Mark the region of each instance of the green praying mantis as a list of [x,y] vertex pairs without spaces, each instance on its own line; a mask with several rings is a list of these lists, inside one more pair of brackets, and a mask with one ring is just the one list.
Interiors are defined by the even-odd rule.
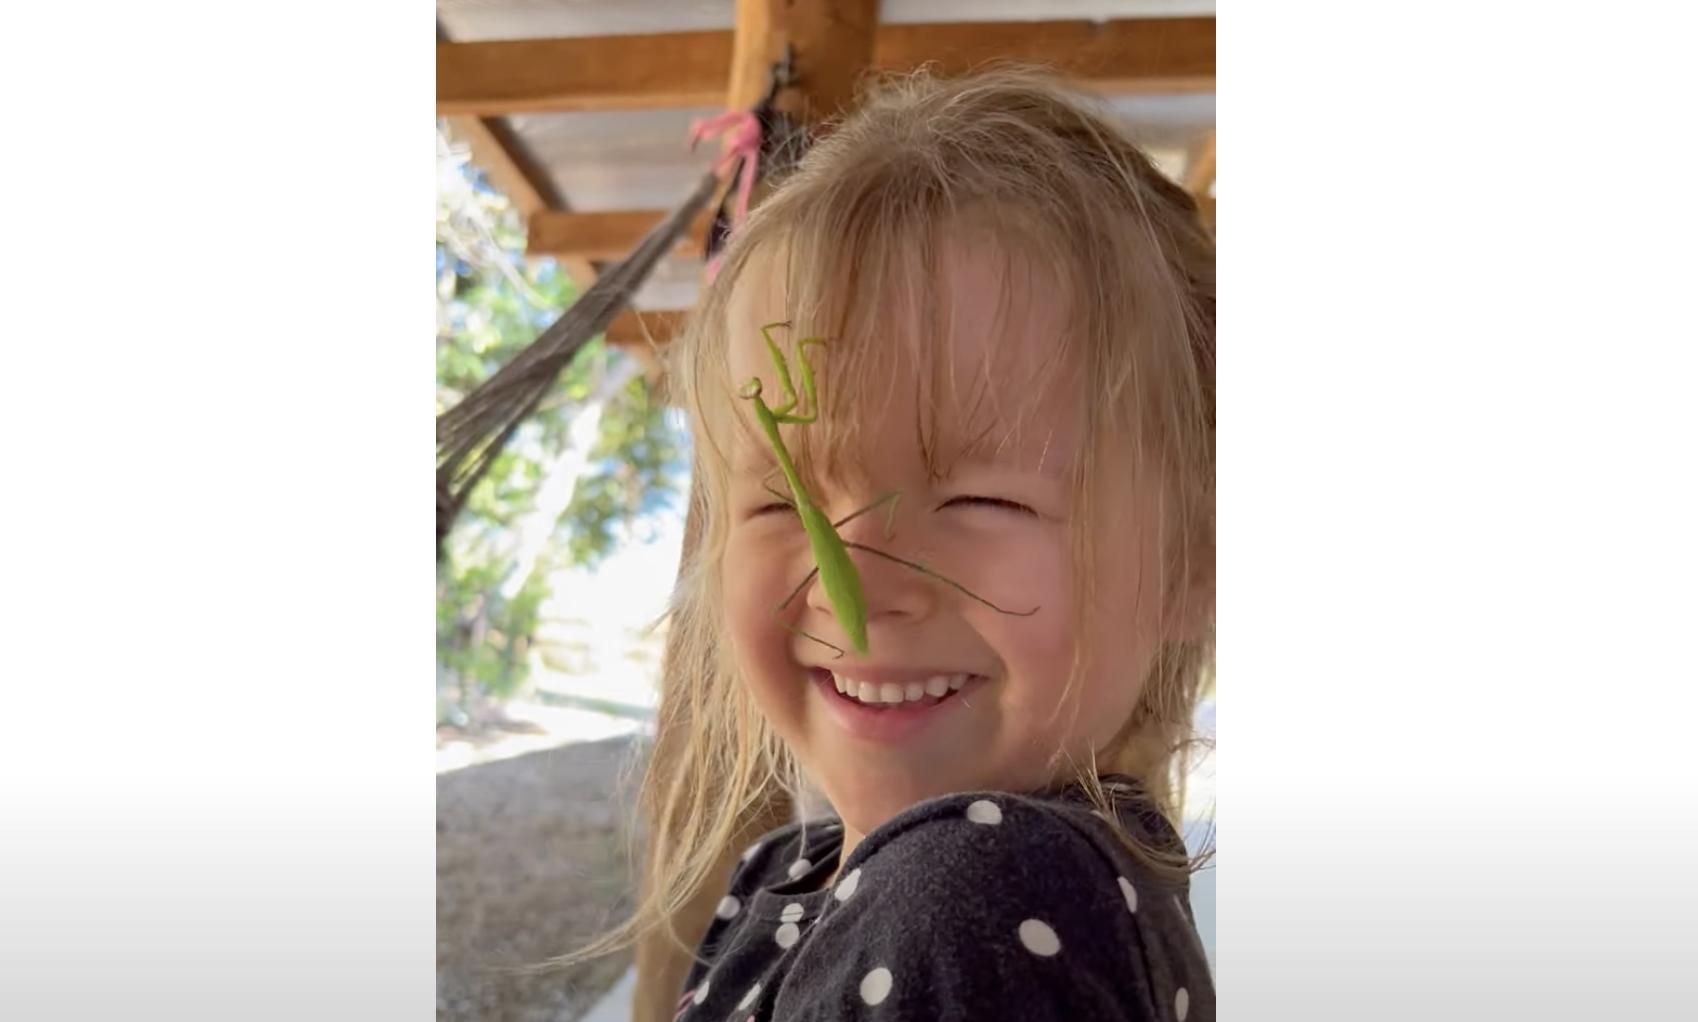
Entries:
[[[858,654],[868,653],[867,605],[859,571],[847,552],[852,549],[889,560],[935,579],[999,613],[1020,616],[1034,615],[1039,607],[1022,613],[1003,609],[926,566],[859,543],[843,540],[837,529],[881,505],[890,504],[884,535],[890,536],[900,492],[891,492],[836,521],[832,522],[808,494],[779,431],[780,424],[809,424],[817,421],[819,413],[815,378],[806,348],[825,345],[824,337],[801,338],[795,345],[806,409],[797,409],[801,403],[787,359],[769,331],[792,325],[788,322],[774,322],[760,328],[785,397],[777,408],[768,406],[763,398],[761,380],[754,376],[743,387],[739,396],[752,402],[757,419],[769,441],[791,496],[768,490],[795,509],[808,538],[815,567],[774,610],[780,614],[818,574],[836,618]],[[841,647],[789,625],[791,631],[833,649],[839,659],[846,653]]]

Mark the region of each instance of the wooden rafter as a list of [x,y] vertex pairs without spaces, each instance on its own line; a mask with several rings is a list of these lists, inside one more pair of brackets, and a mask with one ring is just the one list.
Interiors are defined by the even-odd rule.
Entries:
[[[530,218],[526,248],[530,254],[604,261],[621,259],[635,248],[647,232],[669,215],[667,210],[639,210],[604,212],[570,212],[551,210],[539,212]],[[689,232],[679,242],[679,251],[699,254],[704,247],[709,217],[704,216],[691,225]]]
[[878,35],[875,62],[880,71],[905,71],[930,62],[943,74],[957,75],[996,61],[1030,62],[1050,66],[1100,91],[1118,93],[1212,91],[1215,85],[1215,19],[1211,17],[1126,19],[1105,22],[1075,21],[1013,22],[882,26]]
[[730,32],[690,32],[640,35],[437,44],[437,108],[439,114],[473,114],[720,106],[731,60]]
[[687,315],[687,310],[653,311],[640,311],[628,309],[617,316],[607,329],[605,336],[608,343],[623,347],[648,348],[651,341],[657,346],[663,346],[674,337]]
[[520,112],[720,106],[764,87],[773,41],[788,36],[801,50],[811,44],[820,91],[831,94],[844,88],[836,69],[857,66],[858,39],[872,36],[871,67],[900,71],[931,62],[945,73],[958,73],[998,60],[1048,64],[1106,93],[1206,91],[1215,87],[1214,21],[1213,17],[1128,19],[1107,22],[1065,21],[871,26],[857,15],[864,3],[783,4],[780,0],[738,0],[739,25],[752,25],[741,45],[733,31],[437,44],[437,106],[439,114],[491,115]]

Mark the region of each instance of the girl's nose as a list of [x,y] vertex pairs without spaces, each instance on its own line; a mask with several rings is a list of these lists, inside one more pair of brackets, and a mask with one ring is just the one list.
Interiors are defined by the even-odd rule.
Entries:
[[[910,561],[921,560],[919,552],[904,540],[900,509],[893,519],[888,504],[871,510],[838,527],[839,536],[849,545],[848,554],[860,575],[868,622],[879,621],[921,620],[932,612],[936,599],[933,583],[924,573],[870,551],[875,550]],[[827,615],[833,612],[822,583],[817,580],[809,587],[809,607]],[[892,527],[887,536],[887,521]]]

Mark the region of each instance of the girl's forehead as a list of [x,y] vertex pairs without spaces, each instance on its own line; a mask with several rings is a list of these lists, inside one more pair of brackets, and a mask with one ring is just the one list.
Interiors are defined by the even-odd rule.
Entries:
[[[884,445],[909,447],[921,436],[946,464],[962,461],[1057,475],[1064,471],[1077,434],[1079,382],[1065,338],[1068,311],[1053,287],[993,246],[951,245],[931,287],[909,290],[884,287],[881,293],[919,295],[930,307],[861,308],[847,317],[846,335],[806,349],[815,368],[827,425],[801,432],[839,435],[866,453],[892,454]],[[732,289],[727,310],[727,360],[734,385],[758,378],[769,405],[782,402],[785,391],[761,330],[792,315],[786,277],[778,260],[752,260]],[[795,341],[823,331],[805,325],[772,328],[772,338],[789,361],[793,385],[801,392],[802,382]],[[764,461],[766,443],[750,428],[737,461]],[[855,423],[839,430],[845,416]]]
[[[1057,361],[1072,361],[1065,342],[1067,303],[1047,275],[993,243],[962,240],[946,246],[934,287],[924,288],[883,287],[879,306],[856,306],[856,295],[836,294],[830,297],[846,311],[836,318],[857,324],[848,338],[833,338],[827,325],[804,322],[770,330],[787,359],[793,355],[795,341],[805,336],[824,335],[828,347],[809,351],[815,361],[830,362],[832,343],[841,340],[856,346],[855,357],[876,363],[894,380],[911,380],[924,360],[958,395],[987,390],[1004,399],[1027,393],[1037,382],[1061,375]],[[728,301],[728,363],[735,381],[759,377],[767,388],[778,383],[761,328],[776,323],[791,323],[794,314],[785,268],[780,260],[756,253],[734,285]]]

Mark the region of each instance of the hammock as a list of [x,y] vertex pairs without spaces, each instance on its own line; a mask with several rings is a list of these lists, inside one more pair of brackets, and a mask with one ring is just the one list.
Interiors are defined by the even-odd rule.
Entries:
[[[723,165],[705,174],[686,200],[644,236],[632,253],[601,275],[568,309],[531,344],[437,420],[436,540],[438,560],[442,556],[445,540],[467,498],[521,424],[539,406],[561,372],[590,340],[603,333],[658,263],[671,250],[715,194]],[[791,142],[798,130],[771,106],[778,90],[794,80],[789,52],[773,69],[769,91],[751,111],[761,126],[759,152],[774,149],[793,157]],[[705,254],[711,263],[730,230],[732,190],[728,190],[709,230]],[[755,171],[755,152],[740,159],[744,198]]]

